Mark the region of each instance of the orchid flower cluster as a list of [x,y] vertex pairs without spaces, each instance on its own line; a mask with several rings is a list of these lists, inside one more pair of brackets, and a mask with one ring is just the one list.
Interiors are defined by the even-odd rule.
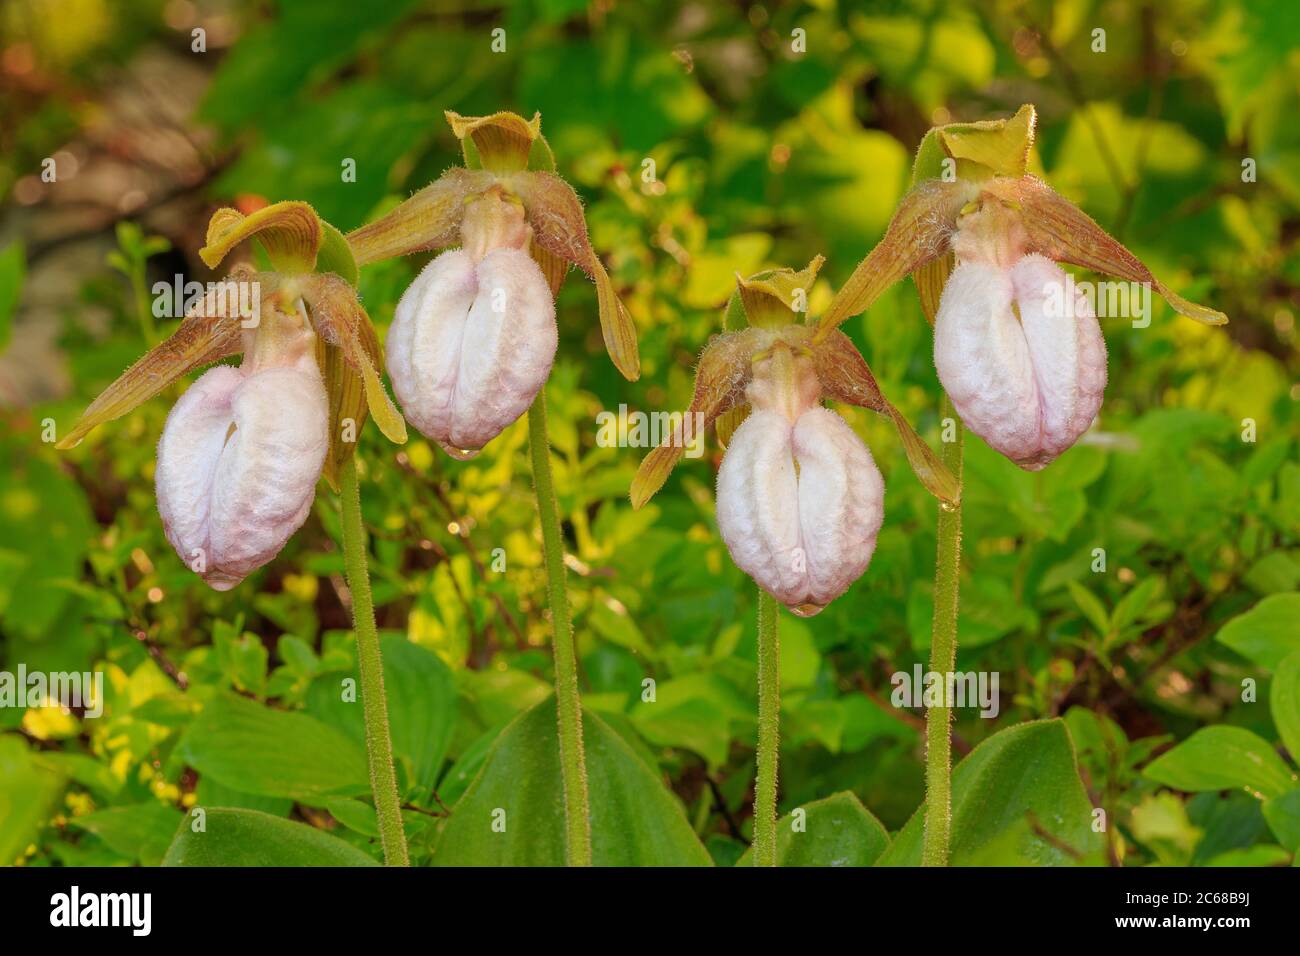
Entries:
[[[258,241],[274,269],[261,273],[242,263],[231,270],[229,281],[259,284],[257,315],[230,315],[214,288],[192,308],[175,333],[139,360],[92,403],[59,447],[73,447],[97,425],[119,418],[196,368],[243,353],[241,366],[216,365],[200,376],[170,411],[158,447],[155,494],[167,537],[183,561],[216,590],[228,590],[274,558],[308,517],[321,476],[336,486],[338,466],[353,454],[358,430],[369,412],[390,440],[405,442],[406,424],[384,390],[378,370],[386,367],[407,421],[455,457],[470,458],[529,409],[550,373],[558,343],[554,299],[570,262],[586,270],[597,283],[600,317],[610,355],[628,379],[640,374],[634,325],[590,245],[580,202],[570,186],[548,169],[528,169],[530,163],[555,166],[536,115],[530,122],[510,113],[472,119],[448,112],[448,121],[464,145],[467,167],[455,167],[381,219],[345,237],[302,202],[281,202],[246,216],[231,208],[214,213],[200,257],[213,267],[245,239]],[[403,294],[388,334],[387,360],[355,291],[359,263],[452,246],[429,263]]]
[[[247,216],[226,208],[213,215],[201,257],[213,268],[246,239],[259,243],[270,270],[236,265],[229,278],[259,285],[257,314],[231,317],[208,294],[170,337],[139,360],[91,404],[60,447],[72,447],[97,425],[122,416],[193,370],[241,354],[240,366],[217,364],[199,377],[169,413],[158,447],[155,491],[167,537],[182,559],[214,589],[227,590],[273,559],[309,515],[320,477],[344,491],[344,549],[353,589],[373,786],[387,860],[405,860],[368,576],[353,454],[358,431],[369,414],[392,442],[406,441],[406,421],[458,460],[472,457],[526,412],[552,612],[567,860],[591,862],[581,708],[542,392],[558,351],[555,299],[571,264],[594,281],[604,343],[614,365],[630,381],[640,376],[636,328],[591,245],[580,200],[559,175],[539,123],[508,112],[475,118],[446,113],[465,160],[379,219],[344,237],[303,202],[281,202]],[[1028,170],[1036,120],[1032,106],[1004,120],[932,128],[918,150],[911,184],[884,236],[816,320],[807,313],[809,294],[823,262],[739,277],[718,334],[701,352],[689,408],[669,437],[645,457],[630,486],[633,507],[644,506],[709,424],[726,450],[717,474],[717,528],[735,563],[759,585],[759,709],[754,856],[774,865],[779,708],[778,645],[773,598],[798,615],[815,615],[847,590],[868,568],[884,518],[884,479],[869,448],[826,400],[873,410],[892,421],[913,472],[941,504],[932,656],[949,670],[954,659],[960,550],[960,442],[937,456],[882,393],[869,367],[839,324],[865,310],[893,283],[911,274],[933,332],[938,378],[964,425],[1021,468],[1041,470],[1080,439],[1100,413],[1107,376],[1105,344],[1093,305],[1073,288],[1060,262],[1153,286],[1180,314],[1217,325],[1227,317],[1173,294],[1118,241]],[[422,252],[438,252],[398,301],[385,354],[355,290],[360,264]],[[928,714],[926,860],[947,862],[947,712]],[[390,401],[379,376],[386,368],[402,412]]]
[[[718,528],[736,564],[777,600],[798,614],[814,614],[843,592],[867,568],[880,525],[883,484],[870,454],[841,418],[821,407],[823,397],[875,409],[893,419],[918,478],[949,510],[959,502],[959,482],[882,396],[866,364],[837,325],[866,309],[892,283],[912,273],[934,328],[934,360],[940,381],[967,427],[1023,469],[1040,470],[1076,442],[1097,418],[1106,384],[1106,349],[1091,300],[1070,283],[1058,262],[1069,262],[1129,280],[1151,283],[1180,313],[1213,325],[1228,321],[1222,313],[1186,301],[1157,281],[1141,262],[1097,224],[1026,169],[1034,139],[1035,111],[1027,105],[1010,119],[931,129],[918,151],[913,183],[879,244],[862,262],[819,320],[793,324],[791,290],[805,295],[822,259],[797,274],[784,269],[742,281],[727,315],[740,310],[752,327],[716,337],[701,354],[690,412],[719,423],[720,438],[741,418],[720,467],[717,486]],[[686,436],[677,434],[647,456],[631,487],[631,500],[638,508],[656,492],[680,457]]]

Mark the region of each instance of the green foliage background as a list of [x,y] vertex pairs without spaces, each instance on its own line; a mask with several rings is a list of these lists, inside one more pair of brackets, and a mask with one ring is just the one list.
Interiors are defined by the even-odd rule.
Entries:
[[[24,48],[51,85],[1,92],[0,348],[22,320],[26,226],[12,197],[45,157],[89,126],[99,85],[130,60],[158,47],[198,62],[209,84],[193,128],[214,131],[210,176],[197,188],[210,204],[303,198],[345,231],[375,217],[459,159],[442,113],[540,112],[560,169],[584,197],[594,244],[639,326],[643,377],[626,384],[603,355],[592,286],[571,276],[558,302],[561,349],[547,394],[584,689],[597,863],[736,863],[748,843],[755,729],[754,593],[716,534],[711,487],[720,451],[683,463],[651,505],[633,513],[625,494],[642,451],[595,445],[599,410],[685,408],[696,353],[715,331],[737,274],[829,256],[809,304],[815,314],[879,237],[908,179],[911,152],[932,123],[1008,115],[1026,101],[1040,111],[1035,170],[1120,238],[1174,288],[1231,315],[1228,328],[1201,328],[1155,300],[1150,328],[1104,321],[1111,375],[1098,431],[1043,472],[1029,475],[968,438],[958,667],[1000,674],[999,717],[957,712],[958,756],[985,742],[955,773],[955,863],[1284,865],[1300,849],[1300,417],[1295,315],[1300,306],[1300,8],[1289,2],[925,2],[762,4],[296,0],[268,4],[75,1],[76,14],[53,19],[42,0],[19,0],[0,19],[6,49]],[[335,496],[322,484],[313,515],[275,562],[229,594],[208,591],[167,546],[152,498],[153,449],[176,388],[63,454],[42,437],[47,417],[65,431],[81,408],[145,349],[138,284],[172,276],[155,258],[167,246],[127,223],[115,231],[116,258],[76,276],[56,334],[69,385],[34,402],[7,396],[0,418],[0,670],[104,671],[104,717],[0,707],[0,861],[30,865],[216,862],[362,862],[379,858],[358,707],[339,702],[339,681],[354,672]],[[521,420],[472,462],[456,463],[417,436],[399,451],[369,426],[362,435],[363,497],[407,824],[416,863],[560,862],[559,798],[542,559]],[[911,475],[892,427],[869,411],[837,408],[866,440],[887,479],[886,518],[872,566],[846,595],[810,621],[782,616],[781,813],[807,812],[806,841],[781,822],[783,860],[808,864],[916,863],[923,787],[921,712],[890,706],[890,675],[926,660],[931,613],[936,505]],[[909,283],[845,325],[891,398],[936,447],[938,394],[928,328]],[[363,269],[362,298],[382,335],[420,260]],[[180,823],[191,806],[256,810],[211,810],[207,840]],[[167,236],[199,277],[195,233]],[[190,53],[190,21],[211,27],[208,53]],[[494,842],[486,820],[508,802],[511,826]],[[102,328],[87,328],[77,311],[90,303],[110,313]],[[794,29],[806,30],[806,54],[790,53]],[[342,159],[356,160],[356,183],[341,182]],[[505,28],[506,52],[491,52],[494,28]]]

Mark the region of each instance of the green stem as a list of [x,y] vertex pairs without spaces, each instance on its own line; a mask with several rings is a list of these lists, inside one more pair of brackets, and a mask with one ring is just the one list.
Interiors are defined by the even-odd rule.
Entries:
[[142,334],[151,349],[158,341],[156,327],[153,316],[151,302],[146,291],[146,263],[142,261],[133,269],[130,279],[135,300],[137,316],[140,324]]
[[779,719],[780,713],[778,606],[776,600],[760,588],[758,592],[758,634],[757,657],[758,679],[758,739],[757,743],[753,849],[755,866],[775,867],[777,863],[777,792],[779,756]]
[[342,504],[342,538],[347,581],[350,590],[361,684],[364,721],[372,791],[385,861],[389,866],[410,866],[403,828],[394,767],[380,645],[375,621],[367,562],[367,540],[362,520],[355,454],[341,466],[339,478]]
[[566,861],[571,866],[591,866],[592,856],[581,708],[573,631],[566,590],[566,576],[558,511],[550,464],[544,389],[537,396],[528,413],[530,455],[539,515],[541,523],[553,633],[553,646],[560,754],[564,800]]
[[[947,866],[949,862],[951,819],[951,712],[946,703],[928,708],[926,728],[926,799],[922,860],[923,866]],[[945,675],[955,670],[961,541],[961,502],[951,508],[941,506],[937,526],[936,571],[931,645],[930,672]],[[943,463],[955,477],[960,490],[962,477],[963,429],[946,392],[942,400],[941,420],[951,418],[955,423],[955,436],[951,442],[944,442],[941,454]]]

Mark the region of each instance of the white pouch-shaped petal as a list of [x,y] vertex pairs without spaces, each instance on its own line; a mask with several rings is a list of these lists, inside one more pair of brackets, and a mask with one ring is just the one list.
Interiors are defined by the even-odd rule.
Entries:
[[422,433],[461,458],[476,452],[525,412],[542,387],[553,365],[558,339],[553,298],[542,271],[527,253],[514,248],[495,248],[477,262],[462,248],[441,254],[425,268],[400,299],[386,344],[387,365],[393,386],[407,419]]
[[883,517],[883,480],[868,449],[840,416],[818,405],[800,414],[793,426],[783,414],[756,407],[731,437],[717,479],[717,517],[721,535],[737,565],[773,596],[799,614],[814,614],[842,593],[862,574],[871,559]]
[[305,520],[310,510],[328,447],[328,401],[316,362],[310,353],[293,364],[256,370],[219,366],[208,371],[181,397],[168,416],[159,444],[155,479],[158,504],[168,538],[182,560],[216,590],[228,590],[274,557]]
[[935,362],[939,378],[966,426],[995,449],[1028,470],[1039,470],[1072,445],[1091,424],[1099,410],[1106,379],[1106,352],[1100,328],[1086,296],[1073,291],[1062,268],[1041,255],[1021,256],[1009,270],[983,261],[963,261],[954,269],[945,287],[935,322]]

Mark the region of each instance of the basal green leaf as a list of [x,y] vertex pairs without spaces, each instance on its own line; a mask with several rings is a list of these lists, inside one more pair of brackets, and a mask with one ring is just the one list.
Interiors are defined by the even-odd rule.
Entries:
[[[555,701],[553,695],[521,715],[502,732],[490,751],[481,772],[452,810],[436,847],[433,863],[445,866],[559,866],[564,864],[563,799],[557,733]],[[589,711],[584,714],[583,725],[589,791],[593,862],[599,866],[709,866],[710,858],[692,830],[679,803],[659,778],[603,720]]]
[[[1062,719],[1022,723],[997,733],[980,744],[954,768],[953,780],[951,864],[956,865],[1075,865],[1101,862],[1102,837],[1092,829],[1093,809],[1077,771],[1073,746]],[[915,866],[920,864],[925,804],[921,805],[877,863],[883,866]]]
[[194,833],[195,822],[191,814],[181,825],[163,861],[163,866],[251,867],[358,866],[378,866],[377,862],[362,851],[339,839],[307,825],[287,820],[254,810],[238,809],[211,809],[206,812],[203,831]]
[[[845,791],[796,809],[779,820],[777,826],[777,865],[791,867],[862,867],[872,865],[889,846],[889,836],[883,825],[867,810],[853,793]],[[752,851],[746,851],[737,865],[752,866]]]
[[[450,743],[457,716],[456,686],[452,672],[435,653],[408,640],[402,635],[385,634],[381,638],[390,727],[395,758],[408,764],[411,781],[427,795],[433,788]],[[307,709],[315,717],[346,734],[361,748],[366,743],[361,697],[356,693],[349,702],[343,699],[343,679],[352,678],[352,687],[359,687],[359,676],[355,670],[351,673],[335,672],[317,677],[308,690]]]

